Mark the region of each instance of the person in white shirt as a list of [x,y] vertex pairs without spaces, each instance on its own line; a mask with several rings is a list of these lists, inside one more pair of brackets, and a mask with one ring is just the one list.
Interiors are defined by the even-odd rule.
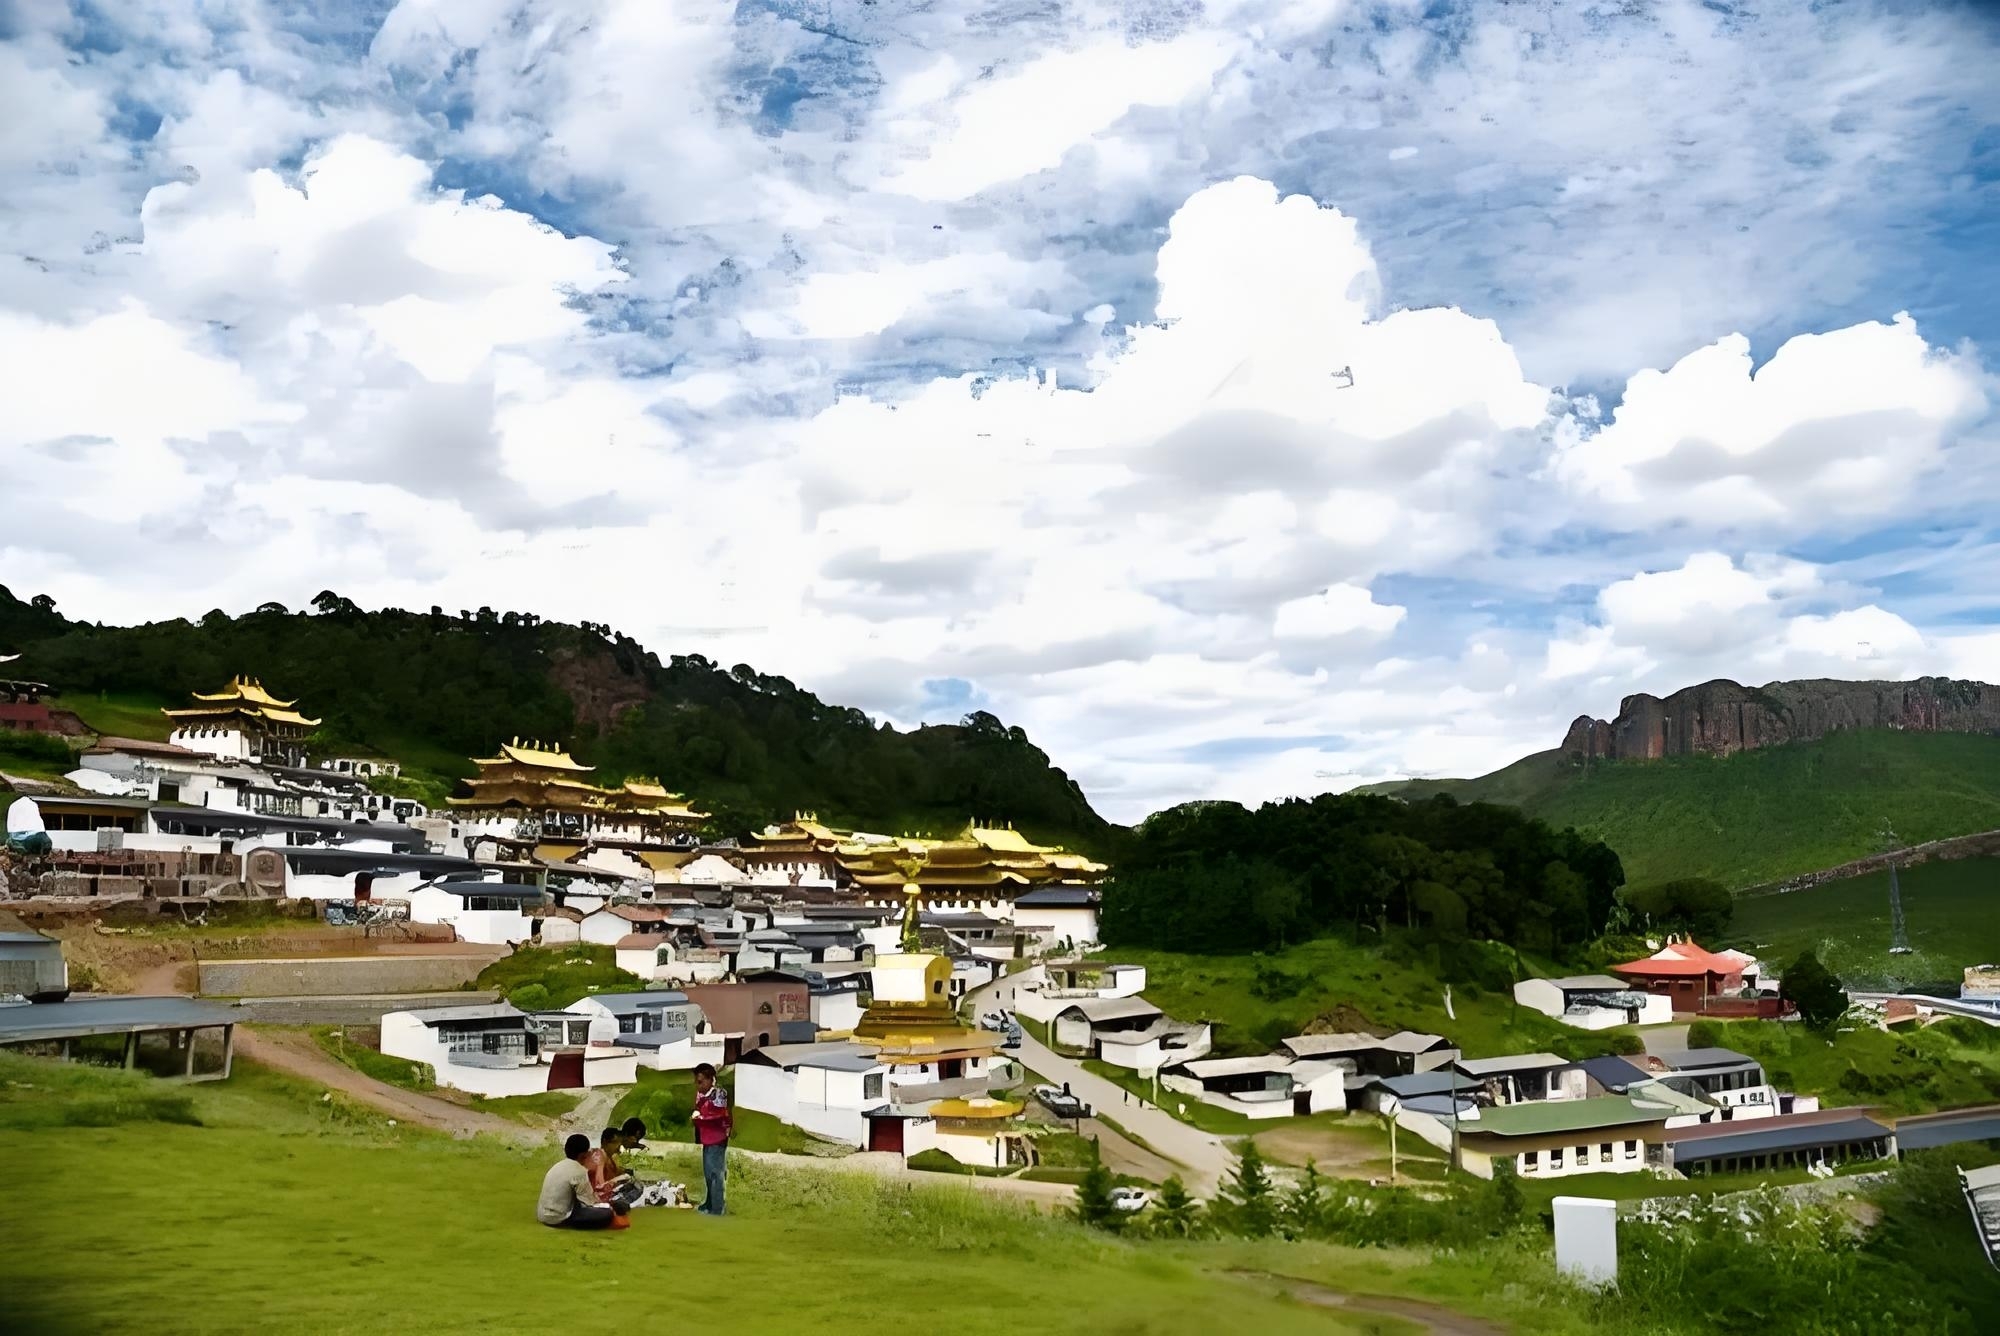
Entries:
[[592,1148],[589,1137],[574,1133],[566,1139],[565,1158],[548,1171],[541,1186],[536,1210],[537,1220],[551,1227],[581,1229],[604,1229],[612,1227],[616,1218],[624,1214],[623,1207],[599,1203],[583,1160]]

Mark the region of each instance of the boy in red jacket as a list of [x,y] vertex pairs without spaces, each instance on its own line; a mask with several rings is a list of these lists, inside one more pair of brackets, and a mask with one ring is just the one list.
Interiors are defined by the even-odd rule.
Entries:
[[704,1062],[695,1068],[696,1103],[692,1118],[696,1139],[702,1149],[705,1197],[698,1211],[717,1216],[724,1214],[725,1198],[726,1152],[731,1129],[731,1116],[727,1093],[717,1084],[715,1067]]

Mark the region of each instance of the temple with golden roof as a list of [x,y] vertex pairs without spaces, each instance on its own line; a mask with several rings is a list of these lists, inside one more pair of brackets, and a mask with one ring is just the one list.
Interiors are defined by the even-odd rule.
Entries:
[[891,903],[907,883],[902,863],[913,858],[922,860],[914,879],[927,905],[999,905],[1028,890],[1053,886],[1094,887],[1109,870],[1106,865],[1059,847],[1035,844],[1009,825],[983,825],[974,821],[948,840],[912,835],[891,837],[839,830],[821,823],[813,813],[798,813],[791,822],[770,826],[746,840],[741,853],[750,865],[826,869],[841,886],[852,888],[870,903]]
[[175,723],[168,742],[224,760],[296,765],[304,762],[304,740],[321,721],[296,711],[297,700],[280,700],[267,691],[259,679],[238,675],[217,693],[191,693],[196,704],[185,708],[162,710]]
[[629,778],[616,788],[603,787],[584,778],[595,771],[556,745],[516,738],[501,746],[497,756],[472,759],[479,773],[460,782],[464,793],[449,797],[450,806],[463,810],[537,818],[548,826],[585,835],[607,828],[632,827],[638,834],[655,836],[693,831],[709,814],[694,809],[683,795],[669,791],[655,778]]
[[932,1121],[929,1142],[964,1162],[990,1168],[1032,1161],[1032,1154],[1017,1122],[1024,1106],[988,1094],[993,1062],[1000,1057],[1001,1034],[965,1024],[958,1014],[951,992],[953,963],[944,956],[921,951],[918,932],[923,857],[913,855],[897,864],[904,902],[901,953],[877,956],[870,971],[872,1001],[852,1030],[853,1042],[873,1049],[875,1060],[888,1068],[887,1081],[895,1104],[920,1106]]

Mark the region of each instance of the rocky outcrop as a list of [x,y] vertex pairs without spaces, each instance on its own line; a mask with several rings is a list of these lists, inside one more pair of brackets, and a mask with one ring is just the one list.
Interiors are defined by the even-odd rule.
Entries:
[[1664,698],[1639,693],[1623,699],[1617,718],[1608,722],[1584,716],[1571,723],[1561,752],[1574,758],[1647,759],[1681,755],[1724,755],[1786,742],[1811,740],[1842,729],[1883,728],[1925,732],[1979,732],[2000,734],[2000,686],[1942,678],[1922,678],[1907,682],[1795,681],[1750,688],[1722,679],[1677,691]]

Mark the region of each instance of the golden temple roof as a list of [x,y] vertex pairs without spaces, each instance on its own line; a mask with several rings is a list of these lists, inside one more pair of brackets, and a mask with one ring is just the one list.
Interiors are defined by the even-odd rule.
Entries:
[[1108,871],[1106,865],[1058,847],[1035,844],[1009,825],[970,822],[955,836],[944,839],[912,834],[889,836],[839,830],[820,823],[815,814],[800,812],[790,822],[770,825],[751,837],[747,852],[813,851],[833,856],[852,883],[869,888],[900,886],[911,880],[903,865],[914,858],[923,864],[914,877],[924,887],[1034,885],[1062,882],[1091,883]]
[[241,701],[256,705],[284,709],[296,705],[296,700],[281,700],[269,694],[263,687],[260,680],[239,675],[233,678],[223,690],[214,694],[192,693],[194,699],[213,702],[228,702]]
[[277,699],[263,687],[260,680],[237,675],[219,693],[191,693],[192,699],[201,704],[179,709],[163,709],[163,713],[176,720],[220,719],[238,717],[272,724],[308,729],[318,726],[322,720],[305,716],[292,709],[297,701]]

